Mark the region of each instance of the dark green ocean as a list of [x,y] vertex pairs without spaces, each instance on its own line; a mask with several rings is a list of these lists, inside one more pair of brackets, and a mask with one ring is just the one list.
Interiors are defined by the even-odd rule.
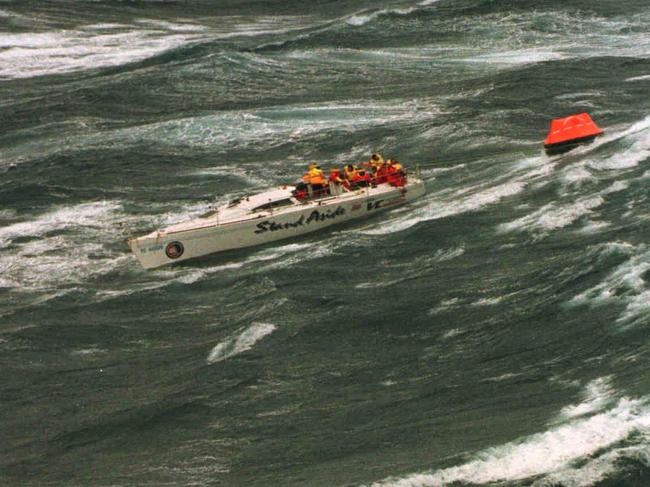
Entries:
[[[297,2],[293,0],[140,1],[0,0],[0,486],[398,486],[647,487],[650,483],[650,5],[647,0],[379,0]],[[365,160],[376,150],[422,172],[428,193],[410,206],[297,239],[221,254],[145,272],[125,245],[125,238],[194,217],[232,198],[298,179],[311,161],[326,167]],[[553,118],[588,111],[606,133],[594,143],[559,157],[548,158],[541,147]]]

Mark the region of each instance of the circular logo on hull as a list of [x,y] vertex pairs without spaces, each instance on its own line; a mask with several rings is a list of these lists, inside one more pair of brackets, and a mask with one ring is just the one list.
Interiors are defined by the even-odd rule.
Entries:
[[168,258],[172,259],[176,259],[182,256],[184,252],[184,247],[182,243],[178,241],[175,241],[168,244],[165,249],[165,252]]

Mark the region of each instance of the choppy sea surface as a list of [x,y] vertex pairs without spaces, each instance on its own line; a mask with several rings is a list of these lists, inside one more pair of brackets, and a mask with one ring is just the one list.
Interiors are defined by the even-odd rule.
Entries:
[[[0,11],[0,484],[10,486],[478,486],[650,486],[650,4],[645,0],[234,1],[1,1]],[[362,222],[258,248],[232,252],[153,271],[144,271],[126,248],[124,238],[199,215],[216,203],[299,178],[309,161],[328,166],[366,159],[375,150],[421,168],[428,193],[411,205]],[[561,157],[548,158],[541,148],[552,118],[587,111],[607,133],[596,142]]]

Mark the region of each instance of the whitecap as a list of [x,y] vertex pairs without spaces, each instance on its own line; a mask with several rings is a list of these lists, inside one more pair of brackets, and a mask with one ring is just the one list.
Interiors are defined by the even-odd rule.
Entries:
[[560,415],[563,419],[571,418],[575,418],[596,412],[601,410],[612,402],[615,392],[611,384],[612,376],[597,378],[590,382],[583,393],[583,400],[580,404],[566,406],[561,410]]
[[625,80],[626,82],[630,82],[641,81],[650,80],[650,75],[642,75],[640,76],[633,77],[627,78]]
[[74,350],[70,352],[70,355],[75,356],[90,356],[107,353],[107,351],[108,350],[94,347],[92,348]]
[[518,65],[533,64],[553,60],[562,60],[568,57],[566,54],[548,49],[532,48],[519,50],[503,51],[492,53],[488,53],[464,59],[463,61],[478,63],[486,63],[492,65]]
[[592,487],[603,481],[616,472],[620,472],[621,466],[621,462],[625,460],[636,460],[646,465],[650,465],[650,448],[648,448],[648,439],[646,434],[646,443],[633,445],[628,447],[620,447],[596,457],[588,460],[583,464],[575,466],[569,466],[534,482],[530,487],[555,487],[559,485],[566,487]]
[[455,258],[461,256],[465,253],[465,249],[463,245],[454,248],[444,249],[438,249],[432,259],[437,262],[442,262],[454,259]]
[[589,220],[585,222],[582,228],[579,229],[578,232],[584,234],[595,234],[600,232],[611,227],[611,223],[609,222],[594,220]]
[[427,167],[423,165],[422,173],[429,173],[434,174],[450,172],[465,168],[466,164],[464,163],[459,164],[447,167]]
[[30,237],[41,236],[53,230],[60,230],[75,226],[97,226],[101,221],[121,207],[120,203],[115,201],[102,201],[98,202],[83,203],[72,206],[62,206],[38,216],[31,220],[14,223],[0,228],[0,248],[5,247],[10,244],[12,240],[21,237]]
[[503,299],[503,297],[493,297],[491,298],[482,298],[472,303],[471,302],[471,306],[477,307],[480,306],[493,306],[499,304]]
[[635,246],[628,242],[615,241],[613,242],[606,242],[592,247],[592,251],[596,253],[599,256],[605,257],[622,255],[628,257],[634,254],[636,250]]
[[[646,315],[650,310],[650,290],[646,288],[645,274],[650,270],[650,253],[645,245],[640,245],[626,261],[619,265],[600,283],[576,296],[569,301],[569,305],[588,305],[592,307],[618,303],[625,306],[624,310],[618,320],[619,323],[629,322]],[[629,248],[623,247],[624,252],[630,252]],[[621,250],[620,245],[613,250]],[[612,252],[605,247],[604,252]]]
[[132,258],[126,254],[117,254],[107,251],[101,243],[74,243],[61,236],[43,238],[23,244],[16,252],[2,254],[0,261],[0,271],[8,277],[4,282],[5,286],[20,291],[56,291],[54,297],[73,290],[70,286],[78,285],[94,277],[107,274],[122,265],[128,265]]
[[578,165],[567,168],[562,174],[564,181],[568,184],[580,184],[586,181],[592,180],[591,181],[595,180],[595,178],[589,170],[583,166]]
[[17,79],[52,74],[59,74],[82,70],[121,65],[142,60],[187,43],[194,39],[186,35],[171,35],[156,31],[142,29],[124,32],[123,29],[114,32],[109,30],[89,31],[81,29],[34,33],[1,33],[0,38],[0,60],[0,77]]
[[578,200],[571,204],[559,206],[555,203],[550,203],[530,214],[513,221],[499,225],[498,230],[504,232],[518,231],[540,229],[546,231],[554,230],[568,226],[583,216],[591,214],[594,209],[602,205],[604,202],[603,196],[594,196]]
[[81,26],[76,29],[57,30],[48,32],[0,33],[0,77],[16,79],[46,75],[59,74],[123,65],[144,60],[175,48],[209,40],[285,32],[304,28],[303,18],[294,16],[268,16],[247,21],[237,18],[222,18],[218,26],[212,27],[188,21],[173,22],[154,19],[139,19],[129,25],[114,23],[98,23]]
[[271,109],[235,111],[166,121],[104,133],[98,143],[103,144],[106,140],[135,141],[151,140],[156,142],[177,143],[198,147],[230,146],[245,147],[258,145],[268,148],[311,137],[330,137],[332,130],[339,132],[352,132],[370,127],[391,126],[402,123],[410,124],[416,121],[430,118],[435,111],[435,107],[425,110],[414,111],[415,102],[411,100],[403,100],[390,104],[381,104],[370,102],[363,104],[313,104]]
[[599,91],[594,91],[580,92],[570,93],[564,94],[554,97],[559,100],[575,100],[576,98],[593,97],[601,97],[606,95],[603,91]]
[[588,165],[594,169],[599,170],[615,170],[628,169],[637,167],[641,162],[650,159],[650,117],[646,117],[622,131],[613,133],[601,138],[599,145],[614,140],[622,140],[627,141],[628,139],[632,142],[631,146],[608,157],[600,160],[589,161]]
[[188,22],[181,23],[179,22],[172,22],[160,20],[148,19],[137,19],[136,23],[150,26],[155,27],[161,28],[168,31],[189,32],[197,32],[206,31],[209,27]]
[[[535,485],[545,485],[552,479],[568,477],[575,462],[585,459],[593,462],[600,458],[606,458],[607,454],[599,456],[599,452],[631,437],[636,433],[648,434],[650,425],[650,409],[644,401],[621,398],[613,408],[589,417],[574,418],[567,423],[555,426],[544,432],[535,434],[498,446],[484,450],[476,454],[474,459],[464,464],[427,473],[417,473],[401,478],[390,478],[373,484],[374,486],[411,487],[441,486],[459,483],[484,484],[500,482],[512,482],[539,477]],[[648,453],[648,443],[638,446]]]
[[277,329],[275,325],[266,323],[255,323],[238,334],[227,338],[226,340],[216,345],[211,351],[207,358],[207,364],[213,364],[225,360],[231,357],[249,350],[260,340]]
[[370,22],[383,15],[388,15],[392,14],[399,15],[407,15],[417,10],[417,7],[408,7],[410,8],[394,9],[384,9],[376,11],[369,13],[360,13],[354,14],[346,18],[345,21],[347,24],[355,26],[361,26],[366,24]]
[[[434,197],[429,199],[427,204],[410,212],[408,216],[386,220],[376,228],[362,231],[363,233],[371,235],[382,235],[405,230],[421,222],[438,219],[477,210],[486,206],[496,203],[505,198],[521,193],[527,185],[521,181],[510,181],[494,187],[471,193],[472,188],[465,188],[456,193],[450,200],[441,200]],[[462,193],[470,193],[469,196],[462,197]]]
[[451,308],[456,306],[460,302],[459,298],[449,298],[451,299],[442,300],[437,307],[430,309],[428,312],[429,315],[433,315],[444,311],[448,311]]
[[440,337],[443,339],[449,339],[459,335],[463,333],[463,331],[459,328],[454,328],[452,329],[447,331]]
[[80,27],[84,30],[108,30],[123,29],[127,29],[130,27],[126,24],[114,23],[99,23],[87,25]]

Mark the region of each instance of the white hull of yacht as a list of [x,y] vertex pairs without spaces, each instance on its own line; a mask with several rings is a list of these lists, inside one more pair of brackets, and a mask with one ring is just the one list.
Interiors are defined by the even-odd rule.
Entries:
[[[383,210],[402,205],[424,194],[425,190],[423,181],[415,178],[410,178],[404,187],[396,187],[385,184],[357,190],[306,202],[297,202],[287,207],[256,212],[234,219],[228,219],[228,208],[223,208],[211,215],[153,232],[145,236],[128,239],[129,246],[144,268],[149,269],[228,250],[249,247],[298,236],[320,230],[333,225],[369,216]],[[263,202],[265,195],[281,191],[276,190],[251,197]],[[289,196],[292,188],[284,189]]]

